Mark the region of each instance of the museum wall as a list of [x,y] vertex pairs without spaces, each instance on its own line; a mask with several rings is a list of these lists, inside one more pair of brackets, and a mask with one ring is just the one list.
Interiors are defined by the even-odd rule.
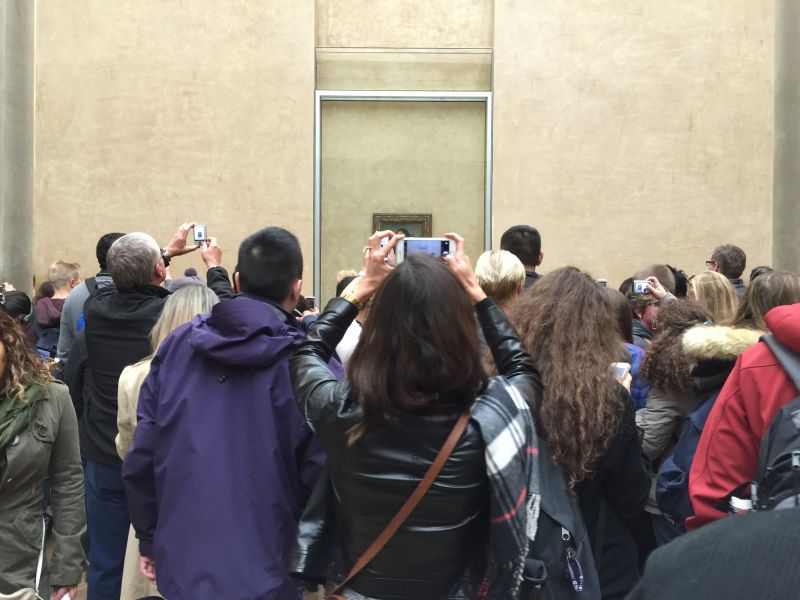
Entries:
[[[367,0],[300,0],[289,3],[204,0],[191,6],[152,1],[38,2],[36,11],[34,193],[34,270],[40,279],[52,259],[79,260],[88,276],[95,272],[94,243],[104,231],[146,229],[163,244],[183,220],[203,221],[224,246],[226,267],[234,267],[236,247],[245,235],[268,223],[288,227],[300,237],[306,258],[306,290],[309,294],[312,269],[314,89],[493,90],[493,228],[495,244],[506,227],[523,221],[537,226],[544,236],[544,271],[574,263],[614,283],[647,262],[668,260],[690,272],[699,271],[716,243],[736,242],[749,253],[748,265],[771,262],[775,6],[768,0],[699,0],[665,3],[613,0],[490,1],[450,0],[392,2]],[[198,255],[175,260],[173,272],[201,264]],[[337,214],[357,213],[360,207],[343,205]]]
[[667,261],[692,273],[702,270],[714,246],[730,241],[748,252],[748,266],[771,263],[774,34],[774,3],[770,0],[697,0],[682,2],[641,2],[637,0],[552,0],[544,2],[496,1],[494,47],[494,231],[496,241],[507,226],[523,221],[537,226],[543,235],[544,271],[573,263],[615,283],[650,263]]
[[[88,276],[98,270],[93,248],[102,232],[146,230],[164,245],[178,226],[187,219],[206,223],[210,234],[220,238],[226,267],[233,268],[240,240],[262,226],[277,225],[291,229],[302,241],[308,281],[311,277],[314,50],[314,0],[268,0],[256,2],[212,0],[189,4],[148,0],[111,2],[87,0],[83,2],[39,2],[36,15],[35,242],[36,274],[43,276],[50,261],[59,258],[79,260]],[[173,276],[188,266],[202,267],[199,254],[174,260]]]

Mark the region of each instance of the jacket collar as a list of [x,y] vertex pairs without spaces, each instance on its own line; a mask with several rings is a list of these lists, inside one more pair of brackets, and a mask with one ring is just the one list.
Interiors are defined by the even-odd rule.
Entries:
[[269,307],[275,315],[281,322],[301,330],[302,328],[298,320],[292,315],[286,311],[277,302],[249,293],[243,292],[236,295],[261,302]]

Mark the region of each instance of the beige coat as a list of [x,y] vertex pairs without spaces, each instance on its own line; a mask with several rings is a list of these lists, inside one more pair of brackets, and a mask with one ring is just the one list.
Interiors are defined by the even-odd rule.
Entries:
[[[123,460],[132,442],[137,421],[136,413],[140,389],[150,369],[150,361],[142,361],[124,369],[119,379],[118,390],[118,413],[117,417],[118,433],[115,439],[118,454]],[[137,600],[143,597],[157,595],[157,589],[141,573],[139,567],[139,546],[132,526],[127,541],[120,600]]]

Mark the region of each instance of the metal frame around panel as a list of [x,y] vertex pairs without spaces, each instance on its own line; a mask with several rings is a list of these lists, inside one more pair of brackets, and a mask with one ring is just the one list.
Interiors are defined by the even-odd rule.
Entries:
[[484,235],[484,249],[490,249],[492,241],[492,144],[493,137],[492,120],[493,113],[492,100],[492,92],[442,91],[360,91],[316,90],[315,96],[314,141],[314,170],[313,243],[314,265],[313,287],[315,297],[319,297],[321,281],[321,102],[326,101],[393,101],[481,102],[485,103],[486,113],[485,125],[486,145],[484,205],[485,230]]

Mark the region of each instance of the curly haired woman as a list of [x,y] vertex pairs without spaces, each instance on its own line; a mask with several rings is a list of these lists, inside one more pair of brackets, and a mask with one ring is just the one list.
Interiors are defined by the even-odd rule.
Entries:
[[[59,600],[68,593],[75,599],[84,566],[84,556],[79,537],[85,532],[83,484],[76,415],[65,385],[53,381],[43,361],[38,357],[14,318],[0,310],[0,515],[0,548],[0,594],[10,594],[32,588],[44,597],[50,598],[47,587],[52,586],[52,599]],[[45,566],[40,578],[37,573],[37,565],[43,556],[42,482],[49,479],[54,523],[52,556],[43,558]]]
[[570,489],[577,495],[595,553],[603,598],[624,598],[638,580],[638,554],[633,538],[634,520],[640,516],[648,495],[649,480],[642,464],[640,446],[634,422],[634,410],[628,391],[613,378],[611,363],[618,359],[620,337],[616,321],[604,292],[590,276],[573,267],[566,267],[544,276],[509,308],[509,316],[540,373],[544,389],[541,401],[536,404],[537,423],[555,461],[562,469]]

